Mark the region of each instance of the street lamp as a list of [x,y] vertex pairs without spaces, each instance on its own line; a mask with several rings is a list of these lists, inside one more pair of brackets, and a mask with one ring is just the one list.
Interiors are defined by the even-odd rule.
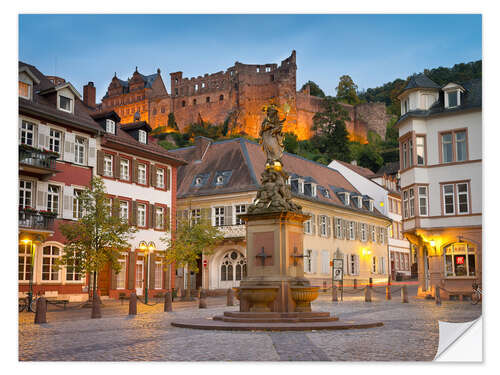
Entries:
[[28,302],[28,311],[30,312],[32,311],[31,307],[33,299],[33,283],[34,263],[34,252],[33,241],[30,239],[23,239],[22,242],[26,245],[27,245],[29,241],[30,245],[31,262],[30,277],[29,283]]
[[145,288],[145,302],[147,305],[148,301],[149,280],[150,278],[150,261],[149,252],[153,252],[155,250],[155,246],[154,242],[150,242],[147,246],[146,242],[142,241],[140,244],[140,248],[144,253],[147,259],[146,260],[147,268],[147,272],[145,272],[146,283]]

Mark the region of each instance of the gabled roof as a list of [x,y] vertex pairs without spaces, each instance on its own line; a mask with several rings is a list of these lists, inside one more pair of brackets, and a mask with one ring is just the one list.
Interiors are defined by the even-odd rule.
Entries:
[[350,169],[356,173],[362,175],[363,177],[370,178],[374,176],[375,174],[374,172],[367,168],[356,165],[351,164],[343,161],[337,160],[333,160]]
[[20,65],[19,68],[19,73],[25,72],[23,73],[25,73],[33,80],[35,84],[39,84],[40,82],[40,81],[34,73],[29,69],[27,65]]
[[43,90],[38,93],[39,95],[43,95],[66,88],[68,88],[76,97],[81,98],[82,96],[70,82],[65,82],[61,84],[44,90]]
[[[202,160],[197,160],[197,148],[192,146],[170,151],[188,161],[188,165],[180,167],[178,171],[178,187],[177,199],[198,196],[202,196],[251,191],[256,191],[260,185],[260,177],[265,167],[266,158],[260,144],[241,138],[215,142],[210,145]],[[294,196],[301,199],[318,202],[385,218],[381,213],[375,210],[370,212],[367,205],[363,205],[362,209],[355,207],[354,202],[346,207],[335,191],[345,191],[361,195],[339,172],[326,166],[289,153],[284,153],[282,158],[284,170],[290,175],[301,176],[306,180],[316,182],[321,193],[313,197],[293,192]],[[216,187],[212,182],[218,171],[233,171],[226,185]],[[197,186],[193,184],[194,178],[204,176],[205,183]],[[328,190],[328,197],[322,193]]]
[[121,124],[120,126],[123,130],[127,131],[139,129],[145,128],[144,129],[149,132],[153,131],[149,124],[145,121],[135,121],[137,122]]
[[411,76],[409,81],[404,90],[407,90],[415,88],[429,88],[438,89],[441,87],[433,81],[424,74],[422,73],[421,73],[416,75]]

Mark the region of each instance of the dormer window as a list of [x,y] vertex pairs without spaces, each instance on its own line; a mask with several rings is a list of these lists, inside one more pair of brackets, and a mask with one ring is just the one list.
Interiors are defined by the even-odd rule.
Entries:
[[195,178],[195,182],[194,184],[198,186],[200,186],[202,183],[203,179],[201,177],[197,177]]
[[348,192],[340,192],[338,193],[340,197],[344,204],[344,205],[349,206],[350,202],[350,196]]
[[138,138],[140,143],[146,144],[147,142],[147,135],[146,131],[142,130],[139,130],[138,133]]
[[222,175],[218,175],[220,176],[217,176],[216,181],[216,185],[222,185],[224,182],[224,177]]
[[58,106],[60,110],[72,113],[73,111],[73,101],[72,99],[62,95],[59,95],[58,98],[59,104]]
[[111,134],[115,134],[115,122],[113,120],[107,119],[106,120],[106,132]]
[[455,91],[451,91],[446,93],[448,101],[448,106],[446,107],[450,108],[458,106],[458,95],[459,91],[457,90]]
[[372,213],[374,209],[374,202],[371,198],[369,201],[369,209]]
[[31,99],[32,85],[29,84],[25,82],[19,81],[19,96],[25,99]]
[[360,209],[362,208],[362,197],[358,196],[357,196],[354,198],[356,203],[356,207]]

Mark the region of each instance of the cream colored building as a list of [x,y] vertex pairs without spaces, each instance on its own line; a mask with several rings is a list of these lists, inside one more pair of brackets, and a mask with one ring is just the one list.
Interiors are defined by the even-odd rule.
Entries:
[[[303,263],[306,275],[314,285],[330,287],[332,280],[331,260],[336,257],[344,261],[344,280],[351,285],[354,278],[360,283],[366,283],[371,277],[374,282],[388,280],[388,247],[387,228],[392,221],[377,210],[373,199],[357,191],[340,173],[320,164],[286,153],[283,158],[284,169],[290,176],[288,182],[297,203],[303,206],[303,211],[311,215],[310,219],[304,223],[304,258],[296,258]],[[193,146],[172,151],[190,164],[181,168],[178,176],[177,215],[197,220],[207,218],[224,233],[225,241],[210,255],[204,255],[199,264],[202,273],[192,278],[192,286],[210,289],[225,289],[237,286],[246,273],[246,232],[244,223],[237,215],[244,213],[255,198],[266,158],[259,145],[244,139],[239,139],[217,142],[199,136]],[[178,270],[178,287],[186,287],[186,278],[182,277],[182,270]]]

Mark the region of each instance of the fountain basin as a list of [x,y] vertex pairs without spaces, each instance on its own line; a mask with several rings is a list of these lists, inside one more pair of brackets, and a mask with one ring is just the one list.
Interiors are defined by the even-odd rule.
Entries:
[[318,298],[319,292],[319,287],[315,286],[295,286],[290,288],[291,290],[292,298],[296,304],[295,311],[298,312],[311,312],[311,302]]

